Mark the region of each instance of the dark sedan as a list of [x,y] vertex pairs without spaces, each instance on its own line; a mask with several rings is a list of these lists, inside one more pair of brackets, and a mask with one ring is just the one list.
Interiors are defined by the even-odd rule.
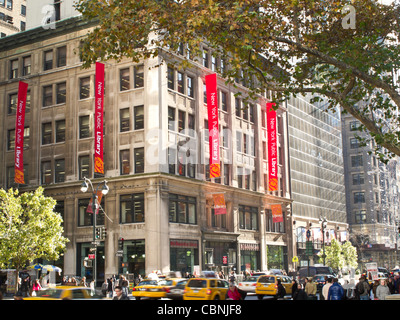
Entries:
[[166,288],[165,289],[166,293],[165,297],[174,300],[182,300],[185,287],[187,283],[188,279],[184,280],[182,280],[177,283],[174,287]]

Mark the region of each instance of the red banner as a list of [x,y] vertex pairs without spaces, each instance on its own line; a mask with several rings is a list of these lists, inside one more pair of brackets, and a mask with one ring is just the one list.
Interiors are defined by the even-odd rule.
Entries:
[[276,115],[276,111],[271,107],[276,105],[273,103],[267,103],[267,118],[268,140],[268,164],[269,182],[269,186],[268,191],[278,191],[278,167],[277,148]]
[[224,194],[213,194],[214,206],[214,214],[217,215],[222,214],[226,214],[226,206],[224,196]]
[[25,184],[24,177],[23,160],[24,138],[25,113],[28,84],[21,81],[20,80],[19,84],[17,106],[16,114],[15,137],[15,183],[21,184]]
[[95,143],[95,173],[104,174],[103,147],[103,120],[104,98],[104,64],[96,62],[96,73],[95,96]]
[[[96,216],[99,212],[100,208],[100,202],[101,204],[103,194],[101,190],[99,191],[97,191],[97,196],[95,205],[96,209]],[[89,213],[93,213],[93,199],[91,198],[88,205],[86,212]]]
[[206,88],[207,100],[208,118],[209,134],[210,156],[210,178],[215,178],[220,177],[220,160],[219,133],[218,109],[217,90],[217,74],[213,74],[205,76]]
[[281,222],[283,222],[283,216],[282,209],[281,205],[271,205],[272,215],[273,224],[274,223]]

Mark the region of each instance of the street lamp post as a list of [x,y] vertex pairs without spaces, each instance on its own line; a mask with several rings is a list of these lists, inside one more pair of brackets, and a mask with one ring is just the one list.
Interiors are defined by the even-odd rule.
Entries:
[[321,224],[322,233],[323,237],[323,264],[325,267],[325,260],[326,256],[325,247],[325,229],[327,225],[327,221],[326,217],[322,218],[321,216],[319,220],[319,221]]
[[98,196],[97,196],[99,189],[100,185],[101,187],[101,191],[104,196],[108,193],[109,189],[107,185],[107,181],[105,180],[97,185],[96,190],[94,188],[92,183],[90,179],[84,177],[84,181],[81,186],[81,190],[84,194],[88,189],[88,183],[90,184],[92,191],[92,202],[93,226],[93,245],[95,246],[96,250],[94,256],[93,267],[92,265],[93,271],[93,275],[94,287],[96,287],[97,273],[97,243],[96,235],[97,213],[96,215],[97,208]]

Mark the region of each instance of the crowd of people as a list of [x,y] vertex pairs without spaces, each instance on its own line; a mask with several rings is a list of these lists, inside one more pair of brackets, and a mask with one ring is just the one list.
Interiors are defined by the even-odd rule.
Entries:
[[[356,285],[354,280],[348,281],[346,280],[342,286],[338,280],[338,278],[326,277],[319,296],[320,300],[385,300],[387,296],[400,293],[400,277],[398,275],[384,279],[375,280],[370,283],[363,274],[359,279],[358,283]],[[292,285],[292,300],[314,300],[318,299],[317,294],[317,284],[310,278],[304,278],[305,282],[304,285],[296,280],[293,280]]]

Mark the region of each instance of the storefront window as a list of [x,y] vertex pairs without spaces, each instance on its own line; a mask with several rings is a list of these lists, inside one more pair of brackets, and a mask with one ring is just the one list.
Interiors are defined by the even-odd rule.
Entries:
[[140,274],[145,279],[145,239],[142,240],[133,240],[129,241],[125,240],[124,242],[122,262],[125,262],[124,268],[120,268],[120,273],[126,274],[126,273],[130,274],[134,274],[135,278]]
[[199,265],[199,258],[198,241],[192,240],[170,240],[170,271],[180,271],[183,277],[187,272],[192,275],[194,271],[194,266]]

